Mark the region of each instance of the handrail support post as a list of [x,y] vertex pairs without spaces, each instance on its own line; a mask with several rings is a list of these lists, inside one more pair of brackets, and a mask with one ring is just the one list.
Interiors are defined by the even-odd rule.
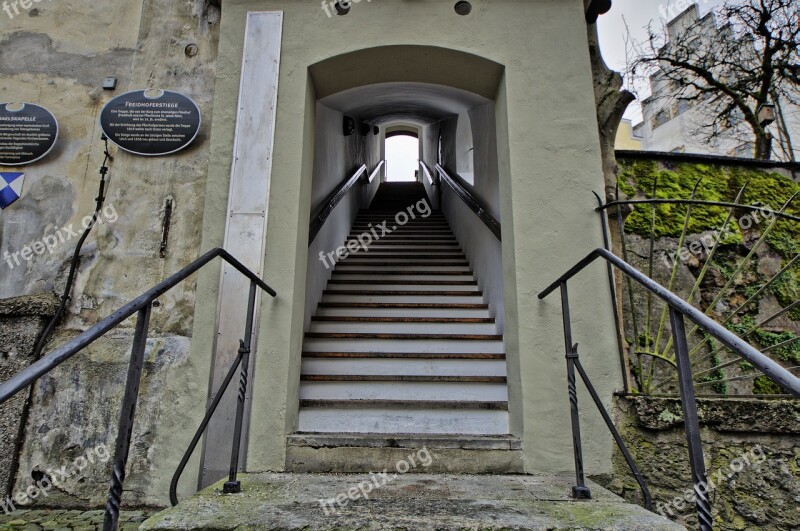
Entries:
[[125,469],[128,459],[136,408],[139,392],[144,361],[152,304],[151,302],[138,311],[125,390],[121,410],[111,478],[108,497],[105,507],[103,531],[113,531],[117,529],[123,489],[123,485],[126,475]]
[[239,355],[241,356],[240,377],[237,408],[231,453],[231,460],[228,480],[223,486],[223,493],[228,494],[241,493],[241,483],[237,478],[244,421],[244,414],[247,390],[249,363],[251,351],[251,343],[254,321],[256,290],[256,284],[251,281],[248,302],[247,317],[245,327],[244,339],[240,341]]
[[694,387],[692,378],[691,363],[683,314],[674,308],[670,306],[670,317],[676,355],[676,362],[687,441],[694,494],[699,526],[701,531],[711,531],[713,523],[710,504],[706,494],[708,490],[707,478],[702,448],[699,420]]
[[576,499],[591,499],[591,491],[586,485],[583,465],[582,448],[578,404],[577,398],[575,368],[575,361],[578,357],[577,344],[573,344],[572,340],[571,321],[567,285],[566,281],[560,283],[562,306],[562,313],[567,367],[568,385],[571,413],[571,420],[576,479],[576,484],[572,488],[572,496]]

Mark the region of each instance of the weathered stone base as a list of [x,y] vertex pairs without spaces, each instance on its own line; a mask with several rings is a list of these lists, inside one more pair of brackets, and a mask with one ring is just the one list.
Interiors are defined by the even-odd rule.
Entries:
[[[0,381],[5,381],[30,365],[33,361],[33,352],[38,335],[55,313],[58,303],[57,297],[50,292],[36,295],[11,298],[0,300]],[[28,397],[28,391],[22,391],[0,407],[0,493],[7,494],[15,472],[13,462],[16,454],[20,424]]]
[[[20,510],[4,515],[0,513],[0,531],[17,531],[21,530],[30,531],[46,530],[93,531],[101,529],[104,518],[104,510],[83,511],[71,510]],[[150,511],[121,511],[119,521],[119,531],[133,531],[139,529],[140,525],[148,516],[154,513]]]
[[[398,464],[426,448],[431,453],[431,462],[423,468],[426,473],[505,474],[523,474],[523,461],[520,440],[509,436],[464,436],[460,437],[446,436],[402,436],[330,434],[296,434],[288,437],[286,470],[291,472],[320,473],[365,473],[385,470],[394,471]],[[421,471],[422,465],[414,467]]]
[[[570,498],[570,478],[528,476],[404,475],[393,478],[386,486],[375,487],[364,496],[358,487],[360,483],[366,492],[366,486],[373,478],[369,475],[265,474],[242,475],[242,494],[222,495],[221,482],[146,521],[142,530],[234,529],[327,530],[339,529],[356,530],[398,529],[411,530],[511,529],[522,530],[534,529],[677,530],[683,527],[621,499],[598,485],[591,483],[594,500],[574,501]],[[331,500],[323,505],[319,500]]]
[[[763,530],[795,530],[800,519],[800,438],[800,399],[752,399],[698,399],[698,407],[706,466],[711,487],[709,493],[716,530],[758,529]],[[617,398],[616,423],[628,447],[641,470],[651,491],[655,509],[690,528],[698,528],[693,502],[689,501],[692,485],[680,403],[677,398],[640,397]],[[641,494],[620,453],[616,452],[614,458],[614,479],[603,484],[613,491],[636,503],[640,502]]]

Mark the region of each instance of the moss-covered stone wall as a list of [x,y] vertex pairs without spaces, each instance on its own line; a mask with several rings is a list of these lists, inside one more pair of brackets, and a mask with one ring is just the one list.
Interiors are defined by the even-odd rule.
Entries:
[[[712,505],[715,529],[726,530],[758,529],[763,530],[795,530],[800,517],[800,447],[800,401],[791,399],[750,399],[699,399],[698,405],[706,467],[708,472],[708,496]],[[692,483],[680,404],[679,399],[638,396],[617,399],[615,405],[615,421],[634,459],[640,468],[653,498],[653,509],[691,529],[697,529],[697,519],[691,495]],[[597,478],[605,486],[635,503],[643,503],[640,491],[621,453],[616,450],[614,458],[614,473],[612,478]]]
[[[773,211],[800,217],[799,165],[761,166],[731,159],[665,157],[662,153],[658,158],[620,158],[619,200],[686,199],[761,207],[757,210],[716,205],[692,205],[677,203],[635,204],[624,222],[624,258],[643,271],[788,368],[800,366],[800,283],[800,221],[779,218]],[[625,285],[623,297],[625,331],[635,390],[650,394],[676,391],[668,320],[662,304],[642,291]],[[781,388],[698,332],[689,337],[702,394],[781,394]]]

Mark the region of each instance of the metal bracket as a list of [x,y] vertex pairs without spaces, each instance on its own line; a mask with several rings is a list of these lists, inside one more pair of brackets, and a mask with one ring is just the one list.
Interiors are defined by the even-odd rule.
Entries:
[[579,357],[578,350],[578,343],[575,343],[565,357],[568,359],[576,359]]

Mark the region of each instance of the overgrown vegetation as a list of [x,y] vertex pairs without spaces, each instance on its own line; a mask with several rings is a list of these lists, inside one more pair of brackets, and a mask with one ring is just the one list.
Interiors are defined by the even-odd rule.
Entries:
[[[689,163],[668,164],[649,160],[621,161],[618,182],[619,199],[681,199],[733,203],[763,207],[765,212],[719,206],[693,205],[685,233],[687,204],[636,204],[624,224],[626,234],[634,234],[646,239],[655,238],[653,253],[664,253],[660,249],[675,249],[682,241],[685,248],[687,236],[695,239],[701,234],[717,235],[725,226],[726,234],[712,252],[712,260],[708,260],[708,247],[701,253],[695,253],[686,270],[694,277],[695,287],[691,290],[693,303],[749,342],[788,367],[800,364],[800,342],[796,334],[797,326],[787,329],[777,324],[789,320],[800,322],[800,307],[794,308],[761,329],[756,325],[775,310],[760,306],[766,298],[786,308],[800,299],[800,269],[797,262],[774,280],[778,262],[783,269],[800,253],[800,222],[777,219],[766,210],[800,216],[800,198],[793,198],[800,190],[800,184],[783,174],[746,168]],[[704,338],[693,350],[693,360],[702,362],[696,381],[707,391],[712,389],[719,394],[728,394],[728,381],[746,380],[755,394],[782,393],[781,389],[746,363],[727,362],[715,342]],[[662,372],[671,370],[664,362],[673,357],[671,340],[659,335],[657,328],[662,324],[656,317],[648,318],[636,337],[632,363],[635,379],[642,392],[659,392],[651,388],[653,367]],[[669,275],[674,280],[680,266],[679,262]],[[649,355],[650,367],[641,364],[641,359]]]

